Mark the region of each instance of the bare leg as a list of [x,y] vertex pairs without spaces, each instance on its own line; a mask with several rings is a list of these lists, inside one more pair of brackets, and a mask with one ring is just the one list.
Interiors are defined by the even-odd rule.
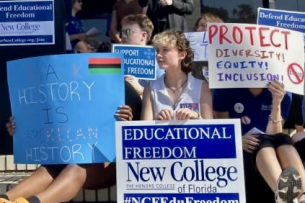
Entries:
[[279,164],[276,153],[274,149],[275,148],[267,147],[266,148],[262,148],[257,154],[256,159],[256,164],[258,169],[260,173],[267,183],[272,190],[275,191],[277,190],[277,181],[282,171],[281,165]]
[[295,143],[305,138],[305,132],[299,132],[295,133],[292,137],[293,144],[294,143]]
[[[283,168],[290,166],[294,167],[299,173],[301,175],[302,181],[302,190],[304,193],[305,189],[305,171],[301,160],[296,150],[293,146],[289,145],[282,145],[276,149],[279,160],[282,167]],[[301,192],[300,196],[302,194]]]
[[37,195],[36,195],[42,203],[52,203],[65,202],[69,201],[76,196],[78,192],[83,186],[85,182],[87,176],[86,171],[86,169],[80,166],[76,165],[68,165],[50,185],[41,193]]
[[[116,182],[116,168],[115,164],[111,163],[112,164],[107,163],[103,164],[99,164],[81,165],[70,165],[65,168],[60,174],[50,185],[45,191],[37,195],[36,195],[42,203],[52,203],[65,202],[69,201],[74,198],[82,187],[88,189],[96,189],[108,187],[113,186]],[[61,191],[65,191],[64,193]]]
[[21,196],[26,198],[37,194],[41,192],[46,188],[47,188],[49,184],[53,181],[53,177],[50,173],[46,167],[41,166],[29,177],[28,177],[23,180],[17,185],[7,192],[6,194],[9,198],[12,201]]

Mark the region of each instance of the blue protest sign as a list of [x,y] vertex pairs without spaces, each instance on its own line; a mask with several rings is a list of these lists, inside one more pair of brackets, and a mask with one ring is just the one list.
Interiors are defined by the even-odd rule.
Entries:
[[144,46],[128,45],[114,44],[112,50],[113,53],[120,53],[124,54],[124,74],[127,75],[132,75],[138,78],[138,79],[155,80],[156,78],[156,54],[155,49],[151,46]]
[[17,45],[40,45],[53,44],[55,43],[54,12],[54,0],[39,0],[35,1],[31,0],[23,0],[21,1],[1,1],[0,4],[0,46]]
[[123,55],[119,54],[70,54],[66,55],[59,55],[36,57],[7,62],[8,81],[12,113],[15,118],[16,128],[14,136],[14,163],[33,164],[51,164],[98,163],[115,161],[115,119],[114,115],[118,107],[125,103],[123,64],[121,63]]
[[152,202],[167,202],[171,203],[184,202],[245,202],[245,193],[241,136],[241,131],[240,120],[235,119],[219,120],[202,120],[163,122],[146,121],[116,122],[117,182],[117,202],[144,202],[148,200]]
[[304,24],[305,14],[304,12],[299,12],[291,11],[279,10],[260,8],[258,8],[257,23],[259,25],[265,25],[279,27],[304,33],[304,42],[305,40],[305,28]]

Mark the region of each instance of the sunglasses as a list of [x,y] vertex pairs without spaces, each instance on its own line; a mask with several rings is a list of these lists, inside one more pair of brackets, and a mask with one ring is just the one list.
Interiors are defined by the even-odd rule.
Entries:
[[121,38],[125,36],[127,37],[131,36],[134,32],[143,32],[139,30],[135,30],[127,29],[125,30],[121,30],[119,33],[119,37]]

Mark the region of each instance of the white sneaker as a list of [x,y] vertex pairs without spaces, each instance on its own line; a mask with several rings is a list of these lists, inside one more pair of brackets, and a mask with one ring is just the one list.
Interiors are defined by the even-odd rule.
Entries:
[[301,177],[299,173],[295,168],[291,167],[287,167],[281,173],[277,182],[277,189],[275,193],[275,199],[277,203],[298,203],[298,202],[297,198],[301,192],[301,191],[302,186]]

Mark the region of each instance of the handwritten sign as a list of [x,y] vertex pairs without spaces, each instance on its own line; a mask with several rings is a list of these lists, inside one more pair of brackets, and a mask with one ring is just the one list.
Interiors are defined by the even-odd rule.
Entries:
[[55,35],[54,12],[54,0],[24,0],[20,1],[0,1],[0,21],[1,25],[0,30],[0,46],[17,45],[38,45],[55,44]]
[[177,121],[168,123],[164,122],[145,121],[137,122],[116,122],[117,182],[117,201],[135,203],[148,201],[153,202],[175,203],[180,202],[245,202],[245,194],[243,164],[240,124],[240,120],[234,119],[228,120],[208,120],[188,121],[184,123]]
[[[304,24],[305,14],[304,12],[299,12],[291,11],[279,10],[260,8],[258,8],[257,23],[257,24],[262,25],[274,26],[283,28],[300,32],[304,34],[304,42],[305,40],[305,28]],[[305,51],[305,46],[304,49]]]
[[188,32],[190,33],[185,33],[186,38],[190,41],[190,45],[194,52],[194,61],[208,61],[208,54],[207,50],[208,44],[208,39],[207,32]]
[[112,162],[115,158],[115,120],[114,115],[118,107],[124,103],[124,80],[122,60],[122,54],[68,54],[30,58],[7,62],[8,72],[8,81],[12,112],[15,118],[16,130],[14,137],[14,163],[31,164],[54,164],[93,163]]
[[156,71],[156,53],[154,47],[150,46],[123,45],[115,44],[113,46],[112,52],[115,53],[120,53],[124,54],[124,71],[125,75],[132,75],[138,78],[138,79],[155,80],[157,76]]
[[211,23],[208,28],[209,32],[209,44],[208,48],[209,56],[209,82],[210,88],[260,88],[267,87],[267,82],[276,80],[284,83],[286,90],[297,94],[304,94],[304,49],[303,34],[295,31],[268,26],[264,26],[248,24],[229,24]]

